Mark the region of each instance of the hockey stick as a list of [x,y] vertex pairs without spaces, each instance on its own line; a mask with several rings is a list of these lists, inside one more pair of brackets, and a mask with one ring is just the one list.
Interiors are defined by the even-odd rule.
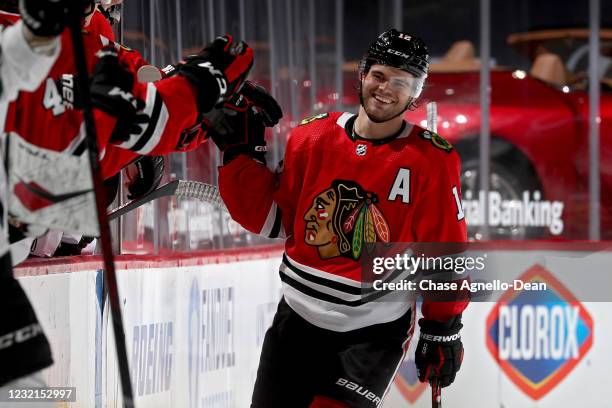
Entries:
[[89,87],[89,82],[82,35],[81,22],[81,16],[75,11],[69,18],[69,25],[74,51],[74,57],[77,70],[78,85],[82,94],[81,98],[86,135],[86,144],[89,156],[90,168],[92,176],[100,236],[99,240],[101,244],[105,273],[105,281],[107,286],[114,332],[115,343],[123,396],[123,406],[127,408],[135,407],[129,369],[125,335],[118,289],[110,231],[105,206],[105,191],[100,172],[99,157],[91,97]]
[[430,102],[426,105],[427,115],[427,128],[432,132],[437,133],[437,106],[436,102]]
[[[437,131],[437,107],[436,102],[431,102],[426,105],[427,115],[427,127],[429,131],[436,133]],[[442,408],[441,395],[441,388],[438,383],[438,379],[434,379],[430,381],[432,393],[431,395],[432,399],[432,408]]]
[[442,408],[441,393],[441,388],[438,383],[438,379],[433,379],[432,381],[431,379],[432,397],[432,408]]
[[124,215],[129,212],[155,199],[168,196],[173,196],[183,199],[190,198],[209,203],[227,212],[227,210],[221,198],[218,188],[212,185],[201,182],[194,181],[174,180],[154,190],[150,193],[140,198],[131,201],[113,210],[108,213],[108,219],[112,220]]

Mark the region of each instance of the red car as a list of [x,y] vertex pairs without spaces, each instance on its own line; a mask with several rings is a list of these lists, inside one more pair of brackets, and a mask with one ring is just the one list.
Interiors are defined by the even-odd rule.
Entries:
[[[588,213],[589,205],[588,182],[589,171],[588,152],[588,87],[586,74],[588,58],[588,29],[568,29],[512,34],[507,42],[532,59],[530,72],[495,66],[491,71],[491,96],[490,113],[491,159],[490,229],[492,238],[588,239]],[[479,86],[479,62],[474,56],[474,47],[467,40],[456,43],[438,63],[432,63],[420,107],[405,116],[412,122],[426,126],[425,104],[430,101],[437,101],[437,131],[456,147],[463,160],[462,179],[463,202],[471,237],[478,239],[478,226],[483,224],[481,209],[485,194],[478,194],[478,140],[481,124]],[[612,239],[612,30],[601,30],[601,144],[601,239]],[[357,94],[351,90],[347,77],[344,106],[358,106]]]

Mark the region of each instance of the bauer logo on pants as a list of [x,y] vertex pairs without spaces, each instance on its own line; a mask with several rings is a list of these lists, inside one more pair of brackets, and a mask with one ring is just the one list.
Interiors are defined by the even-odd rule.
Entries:
[[588,352],[593,343],[593,321],[588,312],[569,290],[543,267],[535,264],[519,278],[525,282],[543,282],[547,284],[548,290],[540,292],[508,290],[489,314],[487,321],[487,347],[510,380],[526,394],[534,400],[539,400],[550,392],[567,377]]

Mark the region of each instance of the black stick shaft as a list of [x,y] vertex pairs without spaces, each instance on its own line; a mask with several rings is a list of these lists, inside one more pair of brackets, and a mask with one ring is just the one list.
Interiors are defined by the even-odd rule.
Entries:
[[108,289],[109,298],[120,377],[122,386],[123,400],[124,407],[129,408],[134,406],[132,386],[129,370],[124,328],[118,290],[117,279],[112,248],[110,230],[107,218],[104,198],[105,194],[99,167],[97,139],[90,92],[88,74],[81,31],[81,22],[79,16],[73,16],[70,20],[70,28],[77,71],[78,88],[82,94],[82,102],[87,144],[89,155],[90,168],[92,174],[98,221],[100,232],[99,242],[101,243],[105,272],[105,279]]

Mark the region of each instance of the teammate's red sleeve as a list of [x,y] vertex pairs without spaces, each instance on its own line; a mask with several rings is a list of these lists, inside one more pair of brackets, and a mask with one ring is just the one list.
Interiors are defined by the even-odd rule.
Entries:
[[[138,69],[146,65],[150,65],[148,61],[146,61],[138,51],[127,47],[117,43],[114,44],[118,51],[119,59],[122,65],[124,65],[130,72],[137,73]],[[160,70],[160,75],[162,75],[162,71]]]
[[[467,229],[461,204],[460,177],[460,160],[458,154],[454,150],[449,153],[440,152],[441,155],[451,155],[437,160],[432,160],[433,165],[428,175],[423,177],[419,185],[418,207],[415,213],[413,228],[418,242],[423,243],[463,243],[467,241]],[[424,297],[422,308],[423,315],[426,319],[446,322],[454,316],[462,313],[469,303],[469,298],[467,293],[458,290],[455,301],[441,301]],[[465,278],[458,274],[455,279],[458,284]],[[434,251],[438,251],[437,247]]]
[[115,41],[114,33],[112,27],[107,19],[101,12],[96,9],[92,17],[89,25],[86,29],[91,32],[101,35],[107,38],[111,41]]
[[[143,112],[149,117],[148,123],[142,125],[139,132],[130,134],[126,141],[114,143],[117,147],[129,150],[139,155],[162,155],[178,151],[187,150],[185,145],[193,142],[192,135],[188,134],[187,130],[191,129],[197,121],[198,115],[195,90],[185,78],[179,76],[175,76],[152,83],[135,83],[133,90],[133,96],[146,102]],[[110,137],[115,121],[108,122],[108,115],[104,115],[100,112],[96,112],[96,118],[105,123],[98,128],[102,133],[99,137],[99,143],[103,146],[110,142]],[[201,144],[202,138],[198,139]]]

